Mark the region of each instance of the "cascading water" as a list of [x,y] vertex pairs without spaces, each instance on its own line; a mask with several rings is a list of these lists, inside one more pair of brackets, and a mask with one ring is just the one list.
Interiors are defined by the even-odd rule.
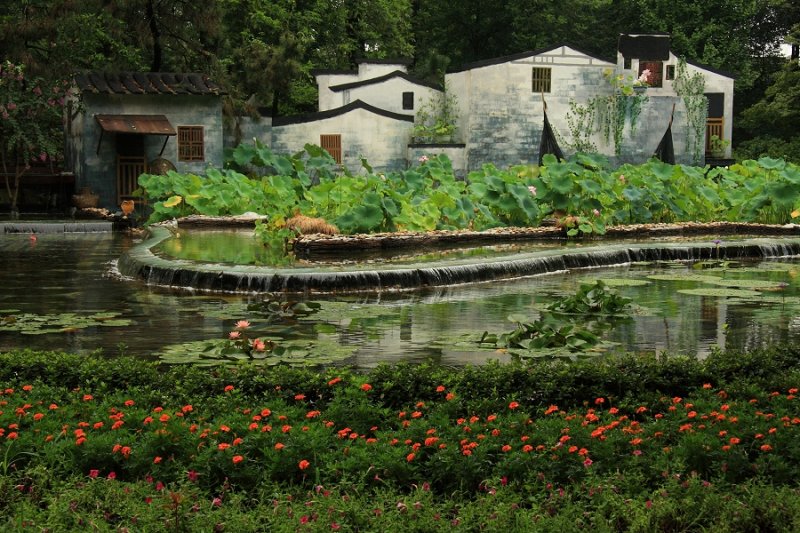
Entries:
[[4,222],[0,223],[0,233],[5,234],[13,234],[18,233],[31,234],[84,233],[111,232],[113,228],[113,223],[108,221],[76,221],[72,222],[28,221],[17,221],[13,222]]
[[512,254],[506,252],[474,258],[446,259],[429,263],[414,263],[348,264],[332,267],[328,265],[316,267],[306,262],[293,268],[227,264],[167,259],[156,255],[150,250],[172,234],[164,228],[156,228],[151,239],[124,255],[119,262],[119,270],[123,275],[144,280],[149,284],[212,291],[239,292],[341,293],[346,292],[408,290],[510,279],[570,270],[646,262],[727,260],[784,257],[800,255],[800,239],[771,240],[762,238],[728,242],[721,244],[706,241],[691,243],[630,243],[588,246],[579,248],[522,251]]

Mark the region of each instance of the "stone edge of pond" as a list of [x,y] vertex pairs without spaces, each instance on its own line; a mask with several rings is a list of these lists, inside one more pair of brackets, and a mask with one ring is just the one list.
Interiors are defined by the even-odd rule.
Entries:
[[[141,280],[152,285],[221,292],[268,293],[342,293],[400,291],[516,278],[591,267],[601,267],[649,261],[698,261],[702,260],[783,257],[800,255],[800,239],[778,243],[755,239],[730,243],[650,243],[601,246],[552,252],[540,252],[501,257],[479,263],[461,264],[440,263],[392,269],[329,271],[318,269],[288,269],[248,266],[234,266],[159,258],[150,249],[173,234],[168,228],[151,227],[149,238],[124,254],[117,263],[121,275]],[[780,226],[785,232],[776,231],[776,226],[740,224],[727,224],[723,226],[703,226],[714,236],[721,235],[724,228],[729,233],[760,233],[776,236],[798,235],[798,226]],[[696,225],[689,234],[704,233]],[[658,235],[668,236],[666,231]]]
[[[382,233],[358,235],[325,235],[321,234],[301,235],[292,241],[294,253],[309,260],[318,255],[329,256],[364,250],[393,250],[416,249],[422,246],[441,247],[445,246],[484,245],[525,241],[548,240],[567,240],[566,229],[555,226],[542,227],[498,228],[480,232],[467,230],[447,231]],[[689,222],[672,224],[662,223],[629,225],[608,227],[605,235],[571,239],[580,242],[600,241],[610,238],[641,238],[702,235],[719,236],[738,234],[774,236],[789,235],[800,235],[800,224],[774,225],[750,223],[715,222],[704,223]]]

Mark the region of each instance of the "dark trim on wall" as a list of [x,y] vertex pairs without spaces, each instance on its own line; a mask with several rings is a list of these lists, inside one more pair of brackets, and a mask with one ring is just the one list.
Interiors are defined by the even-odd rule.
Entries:
[[343,115],[358,109],[362,109],[377,115],[396,120],[414,123],[414,116],[396,113],[384,110],[368,104],[359,99],[344,106],[326,111],[281,117],[274,117],[272,121],[272,126],[276,127],[288,125],[318,121]]
[[336,85],[328,87],[331,91],[338,92],[364,86],[381,83],[390,79],[397,78],[401,78],[413,84],[428,87],[437,90],[444,90],[439,85],[415,78],[402,71],[397,70],[385,75],[360,81]]

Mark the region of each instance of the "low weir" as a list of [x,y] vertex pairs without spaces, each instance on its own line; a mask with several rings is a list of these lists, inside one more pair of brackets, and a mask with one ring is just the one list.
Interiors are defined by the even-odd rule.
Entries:
[[644,262],[728,260],[788,257],[800,255],[800,238],[757,238],[718,244],[711,242],[608,244],[571,249],[538,251],[485,257],[479,260],[460,260],[401,266],[388,263],[369,270],[357,265],[328,266],[324,267],[274,268],[259,266],[224,265],[158,257],[150,249],[172,235],[166,228],[154,228],[148,240],[124,254],[118,261],[118,269],[123,276],[144,280],[147,284],[210,291],[260,293],[332,293],[398,291],[508,279],[586,268],[601,267]]
[[75,221],[65,222],[43,221],[16,221],[12,222],[0,222],[0,234],[13,234],[17,233],[28,234],[47,234],[70,233],[86,233],[109,232],[113,231],[113,223],[109,221]]

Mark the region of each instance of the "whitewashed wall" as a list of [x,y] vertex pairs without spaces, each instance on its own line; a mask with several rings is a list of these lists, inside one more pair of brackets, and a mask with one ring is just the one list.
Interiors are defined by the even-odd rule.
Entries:
[[359,107],[348,112],[333,117],[281,125],[274,122],[272,129],[272,150],[277,153],[292,153],[302,150],[307,143],[320,145],[320,134],[340,134],[342,141],[342,164],[352,172],[358,172],[362,169],[361,156],[365,157],[375,171],[395,170],[407,167],[407,147],[413,125],[412,116],[405,120],[384,116]]

